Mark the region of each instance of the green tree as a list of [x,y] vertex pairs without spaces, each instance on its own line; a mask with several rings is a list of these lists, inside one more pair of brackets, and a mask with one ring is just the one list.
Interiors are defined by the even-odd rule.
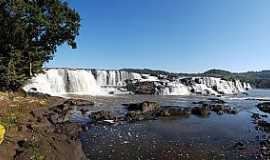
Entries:
[[74,9],[70,8],[66,2],[59,0],[0,0],[0,68],[0,84],[2,90],[10,90],[15,91],[25,83],[29,79],[36,74],[42,72],[43,64],[52,59],[59,45],[66,43],[73,48],[77,48],[75,38],[79,34],[80,22],[80,16]]

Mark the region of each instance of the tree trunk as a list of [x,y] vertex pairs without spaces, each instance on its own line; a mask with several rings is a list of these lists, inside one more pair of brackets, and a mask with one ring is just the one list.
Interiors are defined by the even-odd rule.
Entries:
[[29,66],[29,74],[31,78],[33,74],[32,73],[32,63],[30,59]]

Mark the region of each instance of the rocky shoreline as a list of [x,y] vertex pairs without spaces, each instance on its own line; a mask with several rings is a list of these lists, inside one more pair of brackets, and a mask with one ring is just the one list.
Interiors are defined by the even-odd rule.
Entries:
[[[25,97],[15,96],[11,99],[5,95],[1,97],[2,109],[5,107],[5,111],[1,109],[1,123],[3,123],[7,130],[3,144],[0,145],[0,155],[2,159],[29,160],[27,159],[40,160],[65,160],[69,159],[76,160],[87,160],[81,146],[80,137],[81,125],[77,123],[73,123],[68,120],[75,105],[77,106],[84,105],[92,105],[94,102],[78,99],[65,99],[58,97],[49,97],[43,98]],[[11,122],[9,112],[14,116],[14,122]],[[13,111],[6,111],[11,110]]]
[[[239,113],[238,108],[218,98],[208,98],[203,100],[193,101],[192,107],[163,105],[155,101],[144,101],[133,103],[121,103],[126,110],[126,113],[122,115],[117,115],[112,111],[104,110],[92,111],[90,106],[94,106],[94,101],[77,98],[67,99],[45,95],[21,96],[4,94],[0,96],[1,105],[0,116],[0,122],[6,127],[7,131],[4,142],[0,146],[0,158],[7,159],[26,160],[24,159],[47,160],[55,159],[60,160],[70,159],[75,160],[85,160],[90,157],[83,147],[80,137],[82,132],[91,132],[97,126],[109,127],[113,130],[123,125],[132,125],[139,122],[157,120],[166,118],[170,119],[175,117],[180,118],[198,117],[199,118],[208,118],[212,114],[217,116],[226,115],[235,115]],[[265,114],[253,113],[251,117],[255,125],[256,129],[266,133],[270,133],[270,125],[267,120],[270,106],[268,102],[260,102],[257,107]],[[259,140],[260,147],[256,157],[260,159],[266,159],[270,157],[269,137],[267,136]],[[74,110],[88,119],[86,123],[76,123],[71,121]],[[247,146],[240,140],[231,145],[238,151],[244,150]],[[122,143],[129,143],[125,141]]]

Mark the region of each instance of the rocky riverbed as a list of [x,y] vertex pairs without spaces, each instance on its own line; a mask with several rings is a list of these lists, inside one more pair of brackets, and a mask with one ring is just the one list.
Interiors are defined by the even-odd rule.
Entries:
[[[193,160],[202,159],[251,159],[269,159],[269,121],[269,113],[261,111],[259,103],[268,103],[266,97],[223,97],[219,98],[211,97],[182,97],[132,96],[130,97],[116,97],[106,98],[106,103],[101,96],[96,99],[97,104],[92,111],[87,112],[87,116],[90,120],[81,135],[81,139],[84,151],[89,159],[161,159],[167,160],[182,159],[189,159]],[[115,106],[108,109],[106,105]]]
[[265,160],[270,158],[270,133],[269,102],[267,97],[252,96],[251,92],[248,98],[246,95],[240,96],[217,97],[199,96],[173,96],[129,95],[106,97],[79,97],[66,99],[58,97],[52,97],[45,95],[35,95],[36,97],[1,94],[1,112],[0,121],[7,129],[4,142],[0,146],[0,155],[2,159],[35,159],[39,160],[46,159],[70,159],[74,160],[91,159],[160,159],[164,160],[185,159],[195,160],[200,159],[260,159]]

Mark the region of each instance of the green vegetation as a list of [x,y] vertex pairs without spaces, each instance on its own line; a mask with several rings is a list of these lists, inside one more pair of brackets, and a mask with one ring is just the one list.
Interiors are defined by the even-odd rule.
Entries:
[[51,60],[59,45],[66,43],[73,48],[76,48],[76,44],[75,39],[79,32],[80,22],[80,16],[75,10],[69,7],[67,3],[60,0],[0,0],[0,51],[0,90],[8,90],[15,91],[19,88],[29,79],[36,74],[42,72],[43,64]]

